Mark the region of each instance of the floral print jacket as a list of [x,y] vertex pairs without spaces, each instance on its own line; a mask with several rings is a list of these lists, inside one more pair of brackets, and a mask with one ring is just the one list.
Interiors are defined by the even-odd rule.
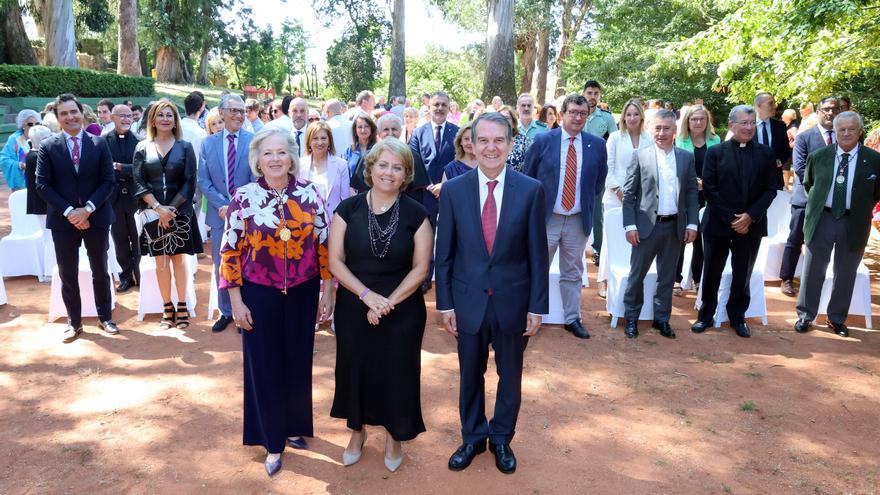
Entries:
[[[221,245],[220,288],[240,287],[243,280],[280,289],[290,288],[319,275],[323,279],[330,279],[327,247],[329,231],[329,224],[323,201],[315,188],[308,180],[292,178],[280,198],[285,220],[282,224],[279,212],[279,197],[268,185],[265,178],[238,188],[228,207],[226,227]],[[290,232],[289,241],[282,240],[282,230],[286,227]]]

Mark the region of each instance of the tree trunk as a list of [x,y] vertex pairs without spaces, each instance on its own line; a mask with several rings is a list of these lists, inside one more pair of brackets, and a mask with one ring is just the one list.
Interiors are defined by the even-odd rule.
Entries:
[[0,3],[0,24],[2,35],[0,35],[0,63],[28,65],[34,65],[38,63],[23,24],[21,11],[17,1]]
[[504,102],[514,102],[516,99],[513,34],[514,0],[489,0],[487,22],[487,56],[482,95],[483,101],[490,101],[494,95],[500,96]]
[[[558,77],[557,82],[557,89],[566,87],[567,83],[566,77],[564,73],[565,64],[568,58],[571,54],[571,47],[572,43],[576,38],[587,12],[591,9],[591,0],[566,0],[563,10],[561,29],[562,33],[562,40],[559,53],[556,62],[556,68]],[[575,11],[575,5],[579,5],[581,10]]]
[[137,0],[118,0],[118,54],[117,73],[122,75],[139,76],[142,74],[139,53],[137,34]]
[[182,82],[180,56],[177,51],[173,46],[163,46],[158,49],[155,57],[156,61],[156,67],[157,75],[156,80],[159,82],[166,82],[177,83]]
[[535,63],[537,51],[536,46],[534,33],[525,33],[522,37],[520,60],[520,64],[522,68],[522,77],[520,83],[520,93],[530,93],[532,88],[532,84],[535,68]]
[[210,48],[210,37],[206,37],[203,42],[196,82],[201,85],[209,85],[208,74],[208,67]]
[[551,18],[550,9],[550,0],[545,0],[544,17],[545,21],[538,32],[536,63],[536,69],[537,73],[536,82],[536,100],[539,105],[543,105],[546,101],[549,54],[549,49],[550,45],[549,40],[550,27],[548,23]]
[[44,21],[45,17],[44,13],[46,12],[45,7],[45,0],[33,0],[33,7],[34,11],[31,14],[34,20],[38,39],[39,38],[45,39],[46,33],[45,25]]
[[392,15],[393,20],[392,25],[392,45],[389,89],[388,96],[388,102],[395,96],[406,96],[406,88],[405,43],[405,15],[404,0],[394,0]]
[[78,68],[79,66],[76,54],[73,8],[73,0],[45,0],[44,21],[46,32],[46,64],[54,66]]
[[191,85],[194,81],[194,77],[192,73],[191,63],[187,54],[180,54],[181,76],[184,82]]

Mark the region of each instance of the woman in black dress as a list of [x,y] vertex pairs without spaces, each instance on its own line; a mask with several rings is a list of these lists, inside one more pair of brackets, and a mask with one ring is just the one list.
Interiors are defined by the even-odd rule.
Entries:
[[345,419],[353,434],[342,458],[347,467],[360,459],[366,436],[365,424],[382,426],[386,429],[385,450],[385,466],[394,472],[403,460],[400,441],[411,440],[425,430],[420,407],[420,353],[426,318],[426,308],[420,287],[428,271],[433,243],[433,233],[422,205],[403,193],[413,176],[413,159],[408,146],[395,139],[385,139],[374,146],[366,158],[366,181],[372,190],[341,201],[331,223],[329,264],[331,271],[339,282],[335,315],[337,343],[336,387],[331,416]]
[[[189,316],[186,300],[186,292],[189,275],[185,256],[203,252],[202,242],[194,214],[193,206],[196,178],[196,157],[191,143],[181,140],[181,129],[179,116],[176,107],[167,101],[160,101],[151,107],[146,120],[146,139],[137,145],[133,159],[133,176],[135,187],[135,196],[141,199],[148,209],[141,237],[141,253],[155,257],[157,281],[164,304],[161,328],[185,328],[189,326]],[[177,293],[177,308],[171,303],[171,286],[172,266]]]

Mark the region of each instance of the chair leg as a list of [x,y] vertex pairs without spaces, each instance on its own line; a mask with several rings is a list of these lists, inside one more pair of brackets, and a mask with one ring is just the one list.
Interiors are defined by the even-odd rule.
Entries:
[[616,328],[618,319],[618,317],[612,315],[611,320],[611,328]]

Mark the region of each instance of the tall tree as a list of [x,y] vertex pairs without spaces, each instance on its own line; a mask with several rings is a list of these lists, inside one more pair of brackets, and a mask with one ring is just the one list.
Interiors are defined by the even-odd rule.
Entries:
[[489,0],[486,32],[487,30],[487,59],[483,87],[482,98],[487,101],[496,95],[509,102],[515,101],[516,97],[513,36],[514,18],[514,0]]
[[74,25],[73,0],[45,0],[43,16],[46,33],[46,65],[79,68],[76,52]]
[[542,0],[542,6],[541,23],[538,31],[537,38],[536,70],[537,74],[535,83],[535,87],[536,100],[539,105],[543,105],[546,101],[547,85],[547,80],[549,69],[550,47],[550,34],[552,18],[551,15],[551,0]]
[[405,48],[405,4],[404,0],[393,0],[392,13],[392,27],[391,52],[390,73],[389,90],[388,94],[389,98],[396,96],[406,96],[406,71]]
[[308,77],[305,65],[305,52],[309,46],[307,36],[300,20],[287,20],[282,24],[279,40],[279,46],[283,54],[288,91],[293,92],[292,76],[296,74],[300,70]]
[[117,73],[122,75],[139,76],[142,74],[139,56],[139,52],[137,32],[137,0],[118,0],[118,15],[117,19],[118,27],[118,50]]
[[521,69],[521,76],[519,86],[519,92],[526,93],[532,91],[532,82],[535,71],[535,65],[537,53],[537,45],[536,32],[530,31],[516,35],[516,48],[520,55],[519,61]]
[[37,61],[34,51],[31,46],[22,19],[22,12],[17,0],[0,0],[0,37],[0,63],[36,65]]
[[592,6],[592,0],[564,0],[561,5],[562,10],[561,17],[561,46],[555,63],[558,76],[557,81],[557,89],[566,87],[567,81],[565,70],[566,63],[571,54],[572,45],[575,42],[583,24],[585,18]]

